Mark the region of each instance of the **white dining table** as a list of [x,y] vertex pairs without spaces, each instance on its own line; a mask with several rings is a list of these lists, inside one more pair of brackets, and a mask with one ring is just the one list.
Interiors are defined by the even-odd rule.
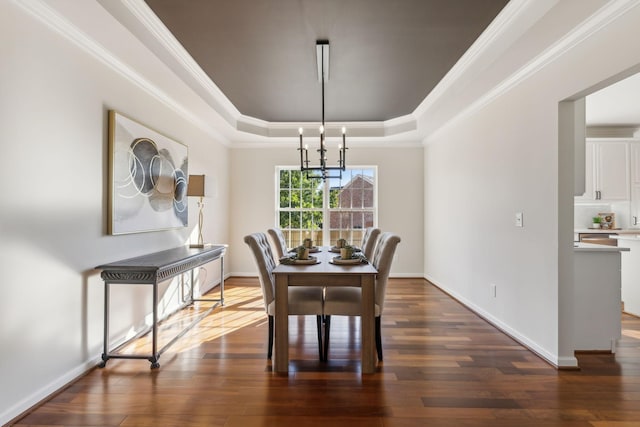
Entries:
[[273,366],[274,371],[280,373],[287,373],[289,368],[288,296],[288,286],[318,286],[322,287],[341,286],[361,287],[362,293],[361,328],[361,373],[373,373],[376,365],[375,355],[374,322],[375,308],[374,292],[376,269],[371,263],[361,263],[349,265],[337,265],[330,261],[340,253],[331,252],[329,247],[318,247],[319,251],[309,254],[318,260],[318,264],[280,264],[274,269],[276,310],[275,315],[275,360]]

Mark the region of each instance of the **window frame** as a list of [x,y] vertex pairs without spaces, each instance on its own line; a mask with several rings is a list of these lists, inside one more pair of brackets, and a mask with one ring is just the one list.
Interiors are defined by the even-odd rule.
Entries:
[[[366,228],[363,223],[362,228],[349,228],[346,234],[341,232],[342,228],[332,229],[330,220],[332,212],[346,212],[350,213],[372,211],[372,227],[377,227],[378,221],[378,167],[374,165],[360,165],[348,166],[343,174],[342,186],[351,181],[354,176],[350,171],[364,171],[369,170],[373,173],[372,182],[372,208],[357,207],[331,208],[330,203],[330,190],[333,182],[335,185],[335,178],[322,181],[323,192],[322,199],[322,206],[308,208],[294,207],[280,208],[280,173],[284,170],[301,172],[299,166],[276,165],[275,169],[274,188],[274,204],[275,208],[274,217],[275,227],[280,228],[280,216],[281,212],[309,211],[322,213],[322,229],[295,229],[296,233],[284,232],[288,247],[295,247],[301,244],[305,237],[311,237],[316,245],[323,246],[329,246],[338,238],[342,237],[355,244],[359,243]],[[318,235],[322,235],[322,240],[318,241]],[[287,190],[291,190],[290,184]]]

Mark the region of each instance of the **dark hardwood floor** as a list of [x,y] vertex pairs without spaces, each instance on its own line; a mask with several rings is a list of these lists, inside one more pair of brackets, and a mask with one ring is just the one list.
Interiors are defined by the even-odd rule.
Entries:
[[[218,308],[160,357],[161,369],[151,371],[146,360],[110,360],[105,369],[94,369],[14,423],[18,426],[219,426],[231,427],[314,426],[344,427],[475,426],[516,426],[619,427],[640,426],[640,319],[623,315],[623,336],[616,354],[579,354],[581,370],[560,372],[422,279],[392,279],[389,284],[383,324],[384,361],[373,375],[360,375],[358,319],[333,316],[329,362],[318,362],[315,317],[290,317],[291,359],[289,376],[274,375],[266,355],[267,322],[256,278],[230,278],[226,283],[226,307]],[[178,327],[183,320],[179,318],[204,308],[205,304],[177,315],[166,324]],[[144,339],[130,347],[145,343]]]

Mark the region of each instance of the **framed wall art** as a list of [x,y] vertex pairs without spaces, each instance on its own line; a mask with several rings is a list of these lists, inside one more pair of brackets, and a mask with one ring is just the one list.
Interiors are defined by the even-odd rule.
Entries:
[[108,232],[113,235],[173,229],[188,226],[188,207],[187,196],[188,174],[188,150],[187,146],[173,140],[111,109],[109,113],[109,207]]

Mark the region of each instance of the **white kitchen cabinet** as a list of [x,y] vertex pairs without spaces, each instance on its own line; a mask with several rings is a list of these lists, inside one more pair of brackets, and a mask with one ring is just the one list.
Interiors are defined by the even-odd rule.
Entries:
[[630,197],[630,182],[631,184],[629,155],[630,146],[629,142],[616,140],[601,140],[597,141],[587,141],[585,157],[586,161],[585,176],[585,195],[576,197],[576,201],[590,202],[595,201],[628,201]]
[[631,182],[632,186],[640,186],[640,141],[630,142],[630,156],[631,162],[630,166],[631,176]]
[[630,157],[631,159],[630,164],[631,192],[630,215],[630,228],[635,228],[640,229],[640,142],[632,142],[630,145]]
[[636,229],[640,229],[640,185],[633,185],[631,189],[631,193],[630,214],[629,228]]

